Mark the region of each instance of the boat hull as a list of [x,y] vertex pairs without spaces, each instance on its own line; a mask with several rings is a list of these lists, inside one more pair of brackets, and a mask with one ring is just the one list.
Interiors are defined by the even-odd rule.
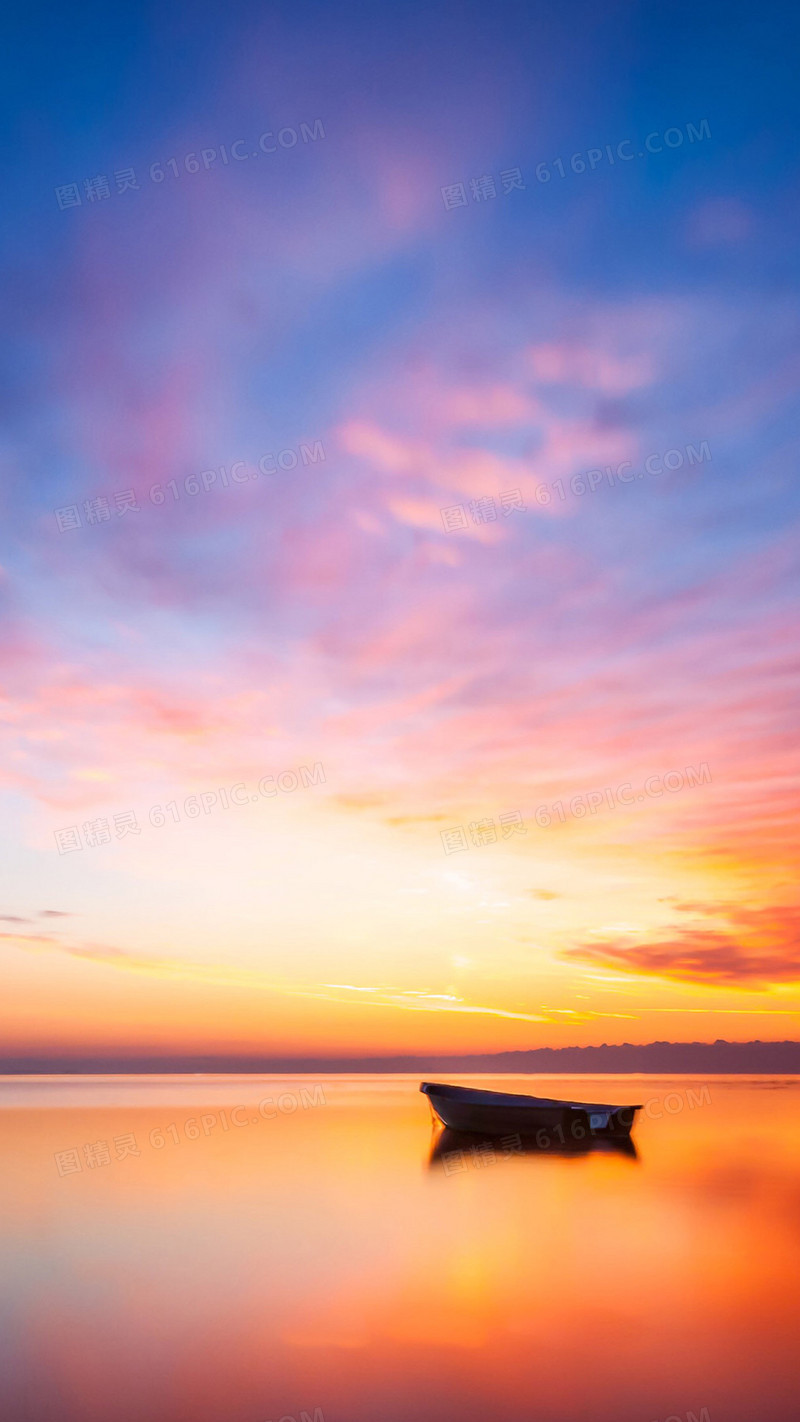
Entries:
[[588,1134],[623,1136],[630,1134],[638,1106],[617,1106],[595,1103],[568,1102],[447,1086],[422,1082],[421,1089],[427,1096],[432,1110],[442,1125],[454,1131],[485,1136],[530,1135],[543,1131],[557,1139],[582,1139]]

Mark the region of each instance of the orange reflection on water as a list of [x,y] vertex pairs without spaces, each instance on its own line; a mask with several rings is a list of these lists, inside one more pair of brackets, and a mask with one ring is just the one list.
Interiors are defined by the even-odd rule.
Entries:
[[[11,1081],[0,1083],[0,1122],[8,1167],[3,1177],[3,1416],[47,1422],[265,1422],[321,1409],[325,1422],[524,1418],[646,1422],[708,1410],[710,1422],[783,1421],[796,1415],[800,1170],[797,1080],[545,1078],[547,1095],[647,1103],[635,1129],[638,1154],[495,1151],[494,1161],[465,1150],[462,1162],[433,1152],[427,1103],[410,1077],[297,1079],[198,1077]],[[77,1149],[81,1169],[61,1174],[54,1155]],[[82,1147],[105,1143],[109,1160],[89,1168]],[[114,1142],[132,1136],[139,1154],[118,1159]],[[497,1078],[507,1089],[536,1090],[527,1078]]]

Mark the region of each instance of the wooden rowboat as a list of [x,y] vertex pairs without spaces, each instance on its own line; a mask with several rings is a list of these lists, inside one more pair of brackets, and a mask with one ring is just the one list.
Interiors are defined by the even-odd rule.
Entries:
[[534,1135],[541,1130],[552,1134],[553,1139],[562,1141],[583,1139],[588,1134],[630,1135],[638,1105],[618,1106],[606,1104],[565,1101],[422,1081],[420,1089],[428,1098],[433,1113],[444,1126],[456,1131],[489,1136]]

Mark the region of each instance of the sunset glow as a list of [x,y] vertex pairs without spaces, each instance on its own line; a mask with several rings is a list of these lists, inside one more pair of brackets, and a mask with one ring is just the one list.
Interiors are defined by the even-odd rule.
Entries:
[[[771,97],[734,83],[678,92],[660,72],[621,102],[609,84],[581,97],[561,91],[562,18],[534,43],[521,6],[498,31],[464,11],[453,34],[444,14],[384,29],[361,16],[358,46],[339,17],[257,19],[192,45],[175,72],[172,29],[155,34],[146,77],[136,61],[137,18],[125,15],[132,65],[115,65],[115,105],[70,106],[69,66],[48,80],[49,148],[39,188],[16,151],[20,206],[3,240],[12,272],[3,465],[1,1030],[8,1054],[239,1051],[298,1056],[482,1050],[597,1043],[796,1037],[800,1007],[797,704],[797,297],[784,234],[768,219],[767,182],[783,183],[795,149],[760,149]],[[584,60],[619,65],[638,40],[587,19]],[[471,1262],[457,1261],[441,1288],[468,1318]],[[108,173],[111,195],[89,199],[83,181]],[[116,192],[112,173],[132,168],[139,186]],[[74,182],[83,200],[63,207],[56,190]]]

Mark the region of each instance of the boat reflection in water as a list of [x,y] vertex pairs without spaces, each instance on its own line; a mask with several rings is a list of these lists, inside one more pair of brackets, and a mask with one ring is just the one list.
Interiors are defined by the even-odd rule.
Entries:
[[541,1132],[538,1137],[517,1134],[502,1138],[458,1131],[435,1124],[433,1130],[428,1160],[430,1170],[444,1167],[446,1174],[450,1157],[471,1155],[477,1160],[480,1156],[484,1164],[497,1160],[506,1160],[521,1155],[541,1158],[550,1157],[582,1157],[587,1155],[605,1153],[639,1162],[640,1158],[631,1135],[612,1136],[589,1135],[583,1140],[574,1140],[567,1136],[563,1142],[555,1137],[544,1139]]

